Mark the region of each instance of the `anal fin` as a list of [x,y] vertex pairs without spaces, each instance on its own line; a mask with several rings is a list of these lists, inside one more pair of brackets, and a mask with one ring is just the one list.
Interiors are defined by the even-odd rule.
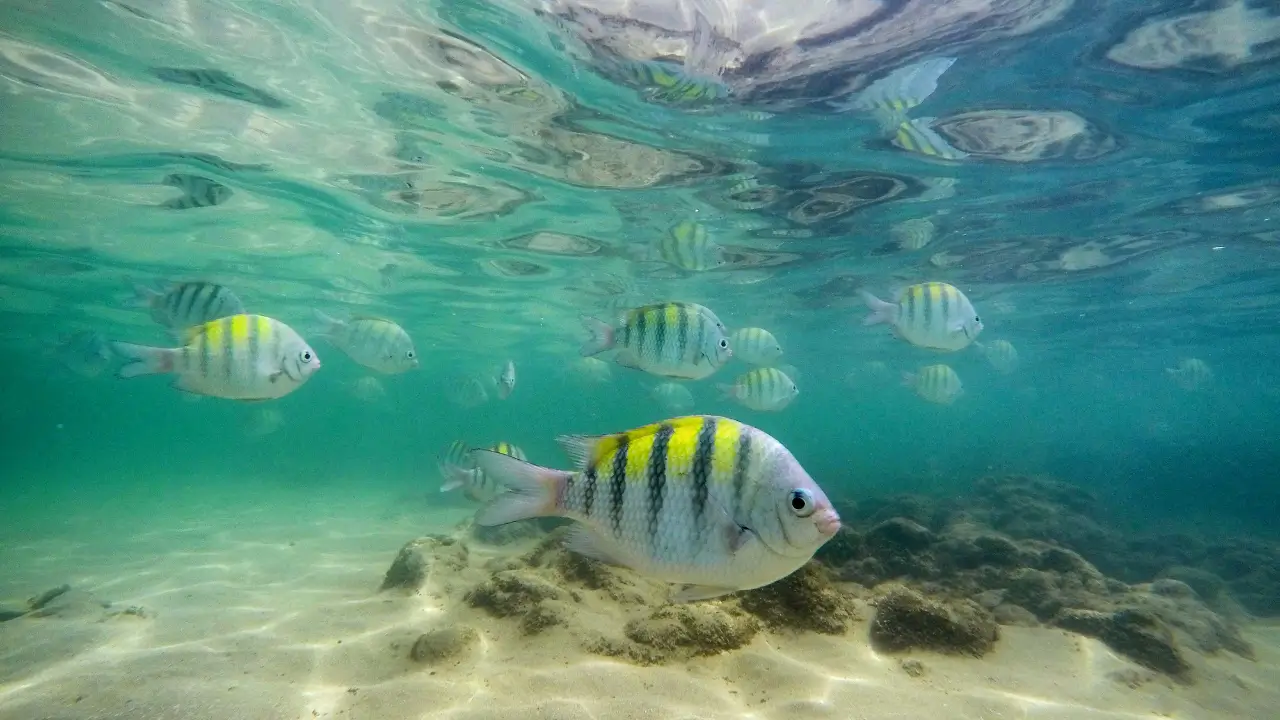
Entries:
[[571,529],[564,542],[564,547],[573,552],[611,565],[627,567],[627,565],[610,546],[608,541],[601,538],[597,533],[583,526],[578,526]]

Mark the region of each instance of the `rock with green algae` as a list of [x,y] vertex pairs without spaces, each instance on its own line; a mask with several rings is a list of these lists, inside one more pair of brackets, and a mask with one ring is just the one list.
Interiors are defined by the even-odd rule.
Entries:
[[1066,609],[1053,619],[1053,624],[1070,631],[1097,638],[1117,652],[1144,666],[1164,673],[1181,682],[1189,683],[1191,667],[1178,647],[1171,629],[1152,613],[1137,609],[1127,609],[1109,613],[1082,609]]
[[876,608],[870,629],[870,639],[875,649],[886,652],[900,652],[915,649],[929,650],[941,653],[980,657],[992,649],[999,636],[998,627],[988,611],[970,600],[943,602],[930,599],[902,585],[893,585],[873,602]]
[[802,630],[834,635],[843,634],[859,619],[853,595],[835,586],[831,573],[820,563],[810,562],[788,576],[769,585],[740,593],[739,600],[742,608],[756,616],[771,630]]
[[432,665],[460,658],[479,643],[479,633],[473,628],[466,625],[453,625],[432,630],[419,636],[411,648],[410,657],[415,661]]
[[468,550],[465,544],[460,542],[454,538],[442,535],[432,535],[414,539],[405,544],[400,550],[385,574],[380,590],[398,589],[416,592],[422,587],[433,564],[440,564],[453,571],[463,570],[468,565]]
[[687,659],[693,657],[714,655],[742,647],[749,643],[761,629],[760,620],[731,604],[718,602],[681,605],[670,605],[659,608],[646,617],[633,619],[627,622],[624,628],[625,641],[598,638],[589,649],[602,654],[623,657],[641,664],[658,664]]

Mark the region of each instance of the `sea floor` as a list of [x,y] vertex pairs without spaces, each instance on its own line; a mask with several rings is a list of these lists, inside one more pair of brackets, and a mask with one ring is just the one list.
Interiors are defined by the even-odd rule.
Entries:
[[[387,568],[404,542],[428,533],[451,533],[468,515],[467,507],[431,506],[427,493],[369,494],[357,482],[318,489],[239,480],[233,482],[171,481],[131,493],[28,489],[7,499],[0,536],[0,608],[24,606],[28,597],[67,583],[57,614],[0,622],[0,720],[390,718],[771,718],[913,719],[1274,718],[1280,697],[1280,626],[1252,624],[1245,633],[1258,652],[1254,662],[1228,654],[1205,658],[1197,666],[1195,683],[1183,685],[1138,669],[1097,641],[1055,629],[1005,627],[995,650],[979,660],[913,652],[915,674],[905,672],[901,657],[879,654],[869,645],[865,617],[843,636],[763,632],[737,651],[646,667],[588,652],[556,628],[530,636],[517,632],[512,622],[471,608],[444,608],[443,593],[378,592]],[[474,653],[466,661],[431,665],[411,660],[410,649],[420,634],[461,617],[480,632]],[[472,553],[501,554],[518,550],[473,545]]]

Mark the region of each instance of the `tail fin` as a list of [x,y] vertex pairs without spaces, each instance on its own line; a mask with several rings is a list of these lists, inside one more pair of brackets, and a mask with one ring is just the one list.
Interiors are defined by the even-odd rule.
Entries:
[[863,320],[863,325],[868,326],[882,323],[895,324],[898,318],[899,308],[897,304],[886,302],[863,290],[858,293],[872,313]]
[[448,492],[460,488],[465,487],[474,480],[476,471],[475,469],[470,469],[448,462],[440,462],[439,467],[440,472],[446,481],[440,486],[439,492]]
[[726,399],[737,399],[736,385],[718,383],[714,386],[722,393],[722,397]]
[[118,370],[117,375],[121,378],[129,378],[151,374],[169,373],[174,370],[174,357],[177,351],[167,348],[161,348],[131,344],[122,342],[112,342],[111,347],[114,352],[121,357],[130,361]]
[[316,334],[328,337],[332,337],[336,330],[345,324],[343,321],[336,319],[317,309],[313,309],[313,313],[316,319],[323,324],[323,328],[319,330]]
[[152,288],[139,284],[135,283],[133,287],[135,295],[128,303],[129,307],[147,308],[151,308],[154,301],[158,298],[162,297],[163,293]]
[[507,489],[479,511],[475,521],[482,526],[495,526],[530,518],[556,516],[561,515],[557,505],[564,483],[573,473],[537,466],[500,453],[484,450],[476,450],[474,456],[478,469]]
[[606,323],[590,316],[582,315],[581,319],[587,330],[591,332],[591,338],[580,348],[580,355],[585,356],[591,356],[614,347],[614,328]]

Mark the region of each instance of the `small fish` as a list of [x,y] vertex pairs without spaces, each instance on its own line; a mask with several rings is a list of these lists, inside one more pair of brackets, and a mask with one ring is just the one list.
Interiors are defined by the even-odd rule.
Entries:
[[709,103],[725,98],[729,95],[729,88],[717,78],[702,75],[675,64],[661,61],[634,61],[626,64],[624,72],[628,75],[628,79],[641,88],[646,98],[670,104],[696,104]]
[[932,242],[936,229],[934,223],[926,218],[917,218],[904,221],[893,226],[890,230],[890,236],[897,247],[903,251],[914,251],[922,249]]
[[465,409],[473,408],[489,402],[489,395],[482,381],[474,376],[464,375],[453,378],[446,383],[444,390],[446,397],[450,403]]
[[689,389],[680,383],[672,382],[667,382],[655,386],[651,393],[653,399],[661,405],[665,410],[678,413],[690,410],[694,404],[694,398]]
[[182,210],[215,206],[224,203],[234,194],[231,188],[208,178],[192,174],[177,173],[166,176],[163,180],[163,184],[179,188],[183,192],[182,196],[161,203],[161,207],[168,209]]
[[219,284],[200,281],[174,283],[166,291],[161,292],[139,285],[135,286],[136,297],[133,304],[150,309],[152,320],[168,328],[180,337],[184,336],[187,329],[222,318],[246,313],[241,301],[231,289]]
[[[455,441],[446,451],[446,457],[441,460],[440,470],[446,481],[440,488],[441,493],[462,488],[466,497],[476,502],[488,502],[501,493],[504,488],[493,480],[484,470],[476,466],[468,448],[463,444],[461,449],[462,455],[458,454],[459,441]],[[487,449],[491,452],[497,453],[523,461],[527,460],[525,453],[518,447],[501,440]]]
[[508,398],[513,391],[516,384],[516,369],[513,361],[508,360],[497,379],[496,378],[497,391],[499,398],[504,400]]
[[475,521],[481,526],[494,526],[534,517],[565,517],[579,522],[567,544],[572,551],[609,563],[625,566],[659,581],[688,584],[674,595],[675,602],[700,600],[767,585],[794,572],[840,529],[840,519],[822,490],[781,443],[760,430],[724,417],[689,415],[619,433],[595,437],[573,436],[559,438],[560,444],[575,461],[575,472],[536,466],[496,452],[473,451],[474,464],[508,490],[480,510]]
[[768,367],[754,369],[738,377],[732,385],[721,384],[717,386],[725,396],[733,399],[748,408],[759,411],[780,411],[789,405],[799,393],[798,388],[793,380],[779,369]]
[[1213,371],[1206,362],[1198,358],[1185,358],[1180,360],[1176,368],[1166,368],[1165,372],[1179,388],[1188,391],[1196,391],[1206,387],[1213,381]]
[[152,73],[162,81],[201,88],[209,92],[261,106],[278,109],[286,107],[285,103],[269,93],[237,80],[225,71],[214,68],[186,68],[158,67],[152,69]]
[[61,364],[75,374],[88,378],[97,377],[109,366],[114,357],[106,339],[96,331],[84,330],[76,333],[62,340],[54,349],[54,355]]
[[177,375],[174,387],[192,394],[240,400],[262,400],[279,398],[301,387],[320,366],[318,355],[293,329],[281,322],[265,316],[240,314],[215,320],[190,329],[186,345],[176,348],[150,347],[115,341],[110,345],[116,354],[131,361],[117,371],[120,378],[129,378],[150,374],[169,373]]
[[920,369],[918,373],[913,374],[904,372],[902,378],[903,384],[913,389],[919,397],[936,404],[951,405],[963,392],[963,387],[959,377],[952,368],[944,364],[935,364]]
[[890,138],[890,143],[899,149],[932,158],[946,160],[961,160],[968,157],[968,154],[953,147],[933,129],[932,124],[937,118],[927,117],[900,121]]
[[373,403],[381,400],[386,397],[386,391],[381,381],[376,378],[370,376],[366,376],[359,379],[350,384],[350,390],[353,396],[362,401],[368,403]]
[[962,349],[975,340],[984,326],[969,300],[960,290],[946,283],[929,282],[910,286],[897,293],[893,303],[883,301],[866,291],[859,292],[872,314],[864,318],[863,325],[890,324],[901,338],[917,346],[953,351]]
[[1007,374],[1013,373],[1019,366],[1019,356],[1017,350],[1009,341],[999,338],[988,345],[983,343],[975,342],[975,346],[979,348],[988,361],[998,373]]
[[764,366],[772,365],[782,356],[783,350],[776,338],[771,332],[762,328],[753,327],[739,329],[733,333],[730,339],[730,344],[736,357],[750,364]]
[[706,227],[700,223],[686,220],[672,227],[668,233],[658,240],[658,251],[663,260],[676,267],[691,271],[703,271],[721,267],[726,263],[723,248],[710,238]]
[[327,326],[322,335],[354,361],[367,368],[386,374],[395,374],[405,372],[418,366],[417,354],[411,339],[404,329],[392,321],[370,317],[355,317],[348,321],[340,321],[316,309],[316,317]]
[[615,347],[618,351],[615,360],[617,364],[660,376],[690,379],[703,379],[718,370],[732,355],[725,327],[711,310],[701,305],[691,303],[669,302],[640,307],[625,312],[614,326],[585,315],[581,319],[593,336],[581,348],[582,355],[587,357]]

